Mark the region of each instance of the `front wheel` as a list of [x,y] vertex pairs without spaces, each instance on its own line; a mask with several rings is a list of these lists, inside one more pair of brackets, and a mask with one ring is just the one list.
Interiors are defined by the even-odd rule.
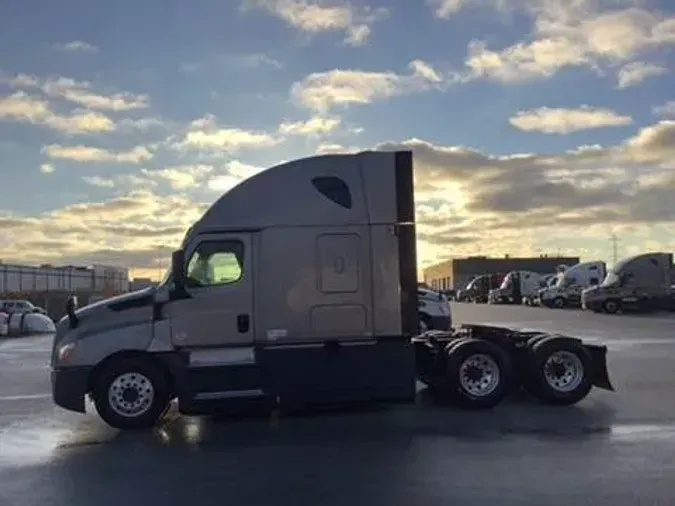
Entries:
[[114,428],[122,430],[145,429],[153,427],[165,411],[170,401],[170,390],[166,374],[160,367],[148,359],[140,357],[128,357],[113,361],[104,367],[95,380],[93,395],[94,401],[98,414],[106,423]]
[[487,341],[476,339],[467,339],[448,349],[446,371],[448,388],[453,399],[465,407],[471,408],[486,409],[494,407],[505,398],[508,393],[511,370],[509,358],[505,352],[495,345]]
[[620,308],[620,304],[617,300],[611,299],[604,301],[603,306],[604,313],[605,312],[609,314],[613,314],[617,313]]

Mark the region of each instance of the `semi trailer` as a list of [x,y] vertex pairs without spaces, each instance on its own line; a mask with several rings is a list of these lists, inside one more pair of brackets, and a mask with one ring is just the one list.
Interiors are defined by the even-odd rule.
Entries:
[[412,152],[404,151],[367,151],[362,153],[323,155],[291,161],[260,172],[223,194],[188,230],[164,278],[157,286],[78,307],[76,298],[69,299],[65,315],[56,325],[51,361],[51,385],[54,404],[84,414],[89,397],[103,421],[118,429],[152,428],[175,400],[180,413],[198,415],[239,406],[249,401],[271,410],[294,409],[322,404],[415,402],[420,380],[437,396],[473,408],[490,408],[521,387],[543,402],[561,405],[577,403],[595,387],[613,390],[608,376],[605,347],[567,336],[508,328],[472,325],[419,333],[419,318]]

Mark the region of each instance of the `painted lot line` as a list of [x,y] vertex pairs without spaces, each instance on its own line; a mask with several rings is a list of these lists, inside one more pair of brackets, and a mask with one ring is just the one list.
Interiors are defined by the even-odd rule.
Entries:
[[51,393],[39,393],[37,394],[16,395],[10,396],[0,396],[0,402],[26,401],[30,400],[34,400],[51,399]]

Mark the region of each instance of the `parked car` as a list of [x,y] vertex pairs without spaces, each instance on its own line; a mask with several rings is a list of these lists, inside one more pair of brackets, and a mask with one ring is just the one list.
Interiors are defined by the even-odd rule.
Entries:
[[46,314],[46,311],[42,308],[36,306],[27,300],[0,300],[0,311],[8,314],[13,313],[36,313]]

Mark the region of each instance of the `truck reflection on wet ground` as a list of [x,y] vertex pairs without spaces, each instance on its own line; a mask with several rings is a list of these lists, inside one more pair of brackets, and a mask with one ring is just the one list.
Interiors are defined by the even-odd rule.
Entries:
[[4,432],[7,437],[2,440],[0,462],[41,461],[52,458],[69,459],[71,450],[94,446],[104,447],[100,451],[115,451],[128,445],[150,447],[167,446],[206,446],[225,450],[234,447],[280,445],[321,445],[327,442],[351,445],[372,442],[386,443],[430,437],[447,439],[490,441],[512,436],[549,439],[592,437],[611,437],[613,433],[614,412],[610,406],[597,402],[563,408],[536,405],[529,399],[515,397],[491,412],[468,412],[432,404],[423,391],[419,405],[394,408],[361,407],[330,412],[323,410],[307,411],[303,413],[241,416],[183,417],[172,409],[159,427],[149,432],[119,432],[109,428],[93,415],[60,422],[47,419],[24,421],[8,426]]

